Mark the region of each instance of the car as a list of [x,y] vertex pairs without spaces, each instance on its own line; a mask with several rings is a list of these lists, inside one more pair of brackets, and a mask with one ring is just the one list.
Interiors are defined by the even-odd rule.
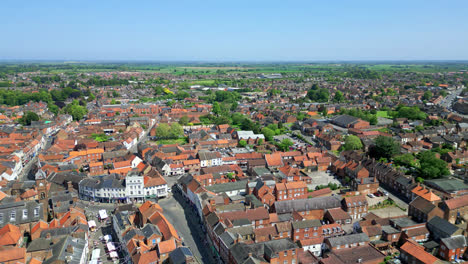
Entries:
[[367,196],[371,198],[375,198],[375,195],[371,193],[370,192]]
[[384,196],[388,196],[388,192],[386,191],[382,191],[382,192]]

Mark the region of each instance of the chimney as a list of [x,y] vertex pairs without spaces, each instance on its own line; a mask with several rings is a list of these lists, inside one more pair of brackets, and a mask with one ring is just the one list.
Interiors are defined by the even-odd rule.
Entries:
[[364,184],[364,178],[361,178],[361,184]]
[[66,251],[69,253],[73,254],[73,250],[74,250],[72,245],[68,245]]
[[73,189],[73,183],[70,181],[68,181],[67,184],[67,190],[70,191]]

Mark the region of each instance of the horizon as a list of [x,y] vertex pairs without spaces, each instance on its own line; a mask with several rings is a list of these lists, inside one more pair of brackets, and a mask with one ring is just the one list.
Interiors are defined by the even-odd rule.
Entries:
[[209,62],[316,62],[373,61],[468,61],[468,32],[461,21],[465,19],[468,2],[457,0],[448,5],[439,1],[393,1],[388,3],[363,0],[355,2],[339,1],[332,4],[315,1],[298,0],[288,4],[278,1],[248,1],[223,2],[208,0],[198,4],[190,1],[166,2],[142,1],[137,4],[117,1],[102,1],[96,2],[87,0],[75,3],[52,0],[47,2],[28,1],[24,2],[10,1],[4,3],[4,14],[0,21],[6,39],[0,43],[0,61],[10,60],[73,61],[153,61],[178,62],[182,61]]

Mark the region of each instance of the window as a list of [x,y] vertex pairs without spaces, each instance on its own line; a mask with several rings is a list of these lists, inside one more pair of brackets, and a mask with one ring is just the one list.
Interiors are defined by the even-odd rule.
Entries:
[[152,242],[154,244],[156,244],[156,239],[153,239]]
[[23,219],[27,219],[28,217],[28,213],[27,209],[23,209],[23,217],[22,215]]
[[288,252],[286,250],[284,253],[284,256],[287,256],[288,254]]
[[0,223],[3,223],[3,213],[0,213]]
[[16,211],[12,211],[10,217],[10,221],[16,221]]
[[307,232],[309,231],[309,228],[305,228],[304,231]]

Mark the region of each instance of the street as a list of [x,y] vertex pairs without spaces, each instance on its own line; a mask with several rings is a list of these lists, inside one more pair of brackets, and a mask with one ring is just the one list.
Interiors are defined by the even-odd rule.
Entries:
[[194,209],[187,203],[180,193],[174,190],[174,187],[172,193],[166,198],[160,199],[158,203],[162,207],[164,211],[163,213],[175,228],[185,244],[185,246],[189,247],[196,258],[202,263],[215,263],[213,253],[207,242],[207,236],[201,227],[201,223]]
[[407,210],[408,210],[408,203],[407,203],[398,197],[393,194],[389,191],[381,186],[380,185],[379,189],[388,193],[388,198],[391,198],[398,206]]

